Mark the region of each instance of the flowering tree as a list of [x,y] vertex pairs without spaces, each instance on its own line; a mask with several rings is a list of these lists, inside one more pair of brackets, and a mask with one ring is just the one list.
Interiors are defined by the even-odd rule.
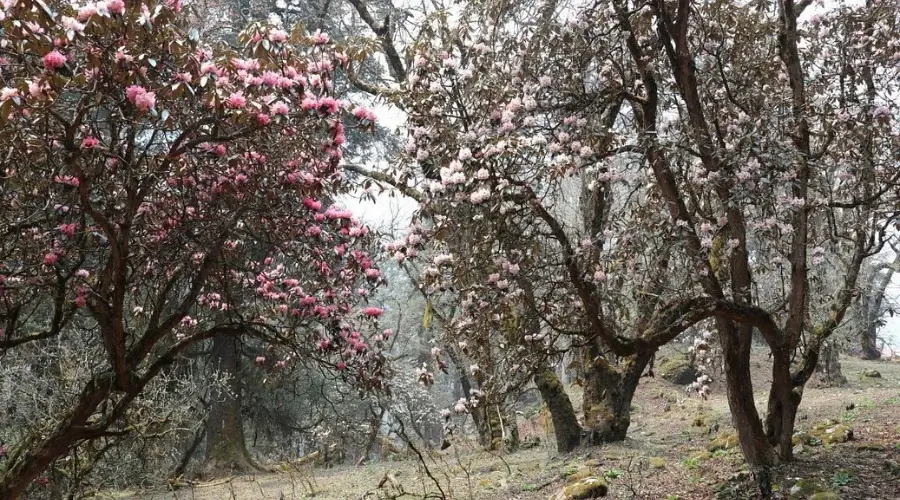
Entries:
[[[4,150],[0,253],[0,353],[10,357],[27,346],[80,341],[94,350],[80,388],[67,396],[59,414],[31,424],[30,432],[8,436],[13,443],[0,467],[0,498],[16,498],[54,461],[91,439],[129,433],[129,410],[146,387],[188,348],[209,339],[250,335],[273,346],[269,354],[274,370],[301,356],[332,368],[364,389],[381,386],[383,339],[360,334],[382,311],[356,305],[381,276],[364,250],[369,231],[348,212],[320,201],[342,190],[341,156],[345,135],[344,104],[330,95],[332,72],[345,61],[320,40],[258,24],[250,26],[240,37],[241,52],[204,47],[185,21],[180,2],[100,2],[75,10],[68,2],[5,1],[0,16],[0,146]],[[366,113],[358,113],[347,125],[367,127]]]
[[[585,421],[597,436],[624,436],[629,395],[656,348],[692,324],[709,319],[719,333],[733,418],[747,461],[760,466],[774,462],[773,445],[789,460],[794,416],[823,344],[840,325],[855,295],[860,265],[886,243],[886,231],[896,219],[895,145],[899,133],[890,103],[897,90],[898,44],[891,34],[898,22],[895,1],[881,1],[800,17],[812,2],[781,1],[773,14],[749,6],[699,2],[631,2],[612,0],[605,5],[516,2],[473,6],[454,16],[438,15],[422,32],[400,101],[410,113],[411,131],[405,164],[393,175],[372,175],[411,194],[428,207],[414,238],[394,244],[399,260],[413,256],[426,241],[445,251],[425,271],[435,291],[457,292],[468,309],[454,335],[480,337],[479,348],[511,346],[517,358],[566,346],[584,346],[596,384],[588,383]],[[776,360],[765,426],[750,396],[749,351],[754,328],[768,341]],[[594,405],[592,391],[616,401]],[[532,332],[524,328],[529,313],[539,318]]]
[[[866,7],[842,7],[820,15],[800,18],[811,3],[783,0],[773,15],[745,6],[693,5],[686,1],[672,7],[661,1],[639,6],[613,0],[607,16],[618,25],[630,58],[630,75],[619,84],[640,89],[630,100],[648,163],[683,247],[697,267],[699,287],[710,297],[731,302],[735,313],[715,320],[722,346],[732,415],[746,459],[755,466],[773,463],[772,445],[777,445],[782,459],[791,459],[793,422],[803,388],[815,368],[822,345],[839,326],[855,294],[861,262],[884,246],[886,229],[896,220],[895,193],[897,176],[891,148],[899,133],[886,97],[897,93],[898,44],[890,39],[898,20],[895,2],[870,2]],[[775,361],[765,429],[752,402],[748,362],[752,328],[758,329],[771,347]],[[833,256],[834,279],[816,279],[808,271],[827,262]],[[665,84],[678,90],[674,97],[662,93]],[[842,68],[837,74],[820,70],[827,67]],[[761,286],[769,278],[780,286]],[[791,359],[796,356],[802,361],[792,369]]]
[[[622,100],[615,92],[604,92],[593,83],[592,53],[605,50],[594,37],[553,14],[554,5],[548,3],[518,25],[507,11],[484,23],[479,7],[465,11],[455,27],[437,15],[424,31],[432,42],[418,45],[401,99],[413,125],[406,149],[406,161],[394,176],[374,176],[410,192],[404,178],[425,188],[411,195],[424,203],[423,218],[404,239],[388,246],[398,260],[417,259],[425,245],[438,250],[421,267],[429,294],[459,297],[460,312],[446,333],[450,344],[465,344],[488,404],[534,377],[553,411],[559,446],[565,451],[578,444],[580,431],[567,397],[546,362],[573,348],[583,352],[586,383],[585,421],[594,442],[624,439],[629,423],[630,402],[637,384],[657,348],[709,314],[705,309],[692,310],[693,299],[681,300],[665,291],[680,288],[688,273],[668,268],[672,232],[646,232],[641,229],[667,224],[664,215],[651,213],[658,198],[644,186],[644,180],[632,172],[613,176],[604,160],[636,148],[609,139],[621,116]],[[644,273],[640,281],[631,279],[637,272]]]

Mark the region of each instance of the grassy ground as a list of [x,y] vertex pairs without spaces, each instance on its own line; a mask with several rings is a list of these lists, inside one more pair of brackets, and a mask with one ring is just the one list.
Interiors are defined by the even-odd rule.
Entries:
[[[410,493],[406,498],[420,498],[441,488],[449,499],[547,499],[574,479],[589,474],[609,481],[609,497],[661,499],[753,499],[753,484],[732,439],[724,388],[717,384],[709,401],[687,398],[683,390],[658,378],[644,379],[636,395],[631,427],[626,442],[561,456],[548,446],[507,454],[489,454],[455,446],[427,460],[429,474],[415,461],[378,463],[359,467],[345,466],[327,469],[287,468],[284,472],[250,477],[230,478],[173,491],[122,492],[115,498],[167,499],[327,499],[392,498],[387,493]],[[807,388],[800,410],[798,428],[804,441],[798,448],[797,461],[775,470],[776,498],[805,499],[815,490],[829,490],[842,499],[900,499],[900,362],[869,362],[843,358],[843,370],[850,383],[842,388]],[[757,406],[764,410],[769,369],[765,355],[754,354],[754,378]],[[863,370],[879,370],[881,378],[862,377]],[[847,430],[852,430],[852,439],[840,443]],[[715,438],[723,448],[710,451]]]

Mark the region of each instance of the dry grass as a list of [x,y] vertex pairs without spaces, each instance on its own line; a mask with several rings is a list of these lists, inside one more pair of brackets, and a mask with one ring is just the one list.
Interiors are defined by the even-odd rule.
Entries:
[[[731,430],[723,387],[717,384],[709,401],[687,398],[683,390],[660,379],[644,379],[637,393],[628,441],[559,457],[549,446],[500,456],[451,447],[427,464],[449,499],[545,499],[565,484],[565,477],[586,467],[609,480],[611,498],[734,499],[752,498],[752,483],[743,466],[739,451],[733,448],[709,452],[709,446],[716,433]],[[841,361],[849,386],[841,388],[807,388],[800,411],[799,430],[808,430],[814,423],[830,418],[853,428],[855,438],[847,443],[803,447],[795,462],[780,468],[775,472],[776,495],[784,499],[797,479],[813,480],[839,494],[842,499],[900,499],[900,474],[893,476],[886,468],[900,461],[900,362],[867,362],[846,358]],[[407,492],[406,498],[421,498],[438,490],[417,463],[409,461],[309,470],[295,470],[252,477],[242,477],[171,491],[121,492],[115,498],[142,499],[295,499],[310,498],[334,500],[387,497],[373,496],[380,491]],[[753,379],[758,407],[764,411],[770,366],[764,355],[755,354]],[[875,368],[883,375],[880,379],[860,377],[862,371]]]

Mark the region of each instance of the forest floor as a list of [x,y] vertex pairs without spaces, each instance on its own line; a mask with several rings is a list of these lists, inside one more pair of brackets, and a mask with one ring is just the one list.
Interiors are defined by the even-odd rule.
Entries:
[[[425,460],[433,480],[416,460],[374,463],[358,467],[347,465],[324,469],[284,467],[285,472],[223,479],[170,491],[126,491],[106,498],[170,500],[181,499],[293,499],[352,500],[366,498],[423,498],[442,489],[448,499],[548,499],[583,476],[597,477],[609,483],[609,498],[684,499],[742,499],[755,497],[753,483],[736,446],[723,386],[715,383],[709,401],[687,396],[683,388],[656,377],[643,379],[635,398],[631,425],[626,442],[559,455],[550,443],[513,453],[491,454],[454,446]],[[806,388],[797,423],[801,443],[796,449],[796,461],[774,470],[775,498],[809,499],[815,491],[829,491],[836,495],[818,495],[815,499],[900,499],[900,361],[869,362],[842,357],[842,369],[849,382],[841,388]],[[754,352],[754,383],[757,408],[765,409],[770,371],[765,354]],[[882,377],[863,376],[867,370],[877,370]]]

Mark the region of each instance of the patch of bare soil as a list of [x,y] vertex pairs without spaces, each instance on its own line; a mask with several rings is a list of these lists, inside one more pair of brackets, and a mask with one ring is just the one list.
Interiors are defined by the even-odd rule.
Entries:
[[[546,499],[580,477],[598,477],[609,483],[608,497],[631,499],[748,499],[757,497],[752,477],[744,465],[730,423],[723,386],[717,384],[709,401],[687,396],[683,389],[658,378],[644,379],[636,395],[629,437],[625,442],[559,456],[545,438],[543,447],[503,455],[491,454],[457,446],[431,456],[427,471],[418,463],[410,461],[319,469],[284,467],[284,472],[214,481],[170,491],[121,492],[106,498],[151,499],[305,499],[349,500],[367,498],[438,498],[441,491],[446,498],[482,500],[518,499],[525,500]],[[818,499],[900,499],[900,362],[869,362],[847,358],[841,359],[848,385],[840,388],[807,388],[797,424],[799,435],[796,461],[773,470],[775,498],[804,500],[820,492]],[[771,367],[765,354],[755,352],[753,379],[758,409],[764,412]],[[876,369],[882,377],[864,377],[863,372]]]

